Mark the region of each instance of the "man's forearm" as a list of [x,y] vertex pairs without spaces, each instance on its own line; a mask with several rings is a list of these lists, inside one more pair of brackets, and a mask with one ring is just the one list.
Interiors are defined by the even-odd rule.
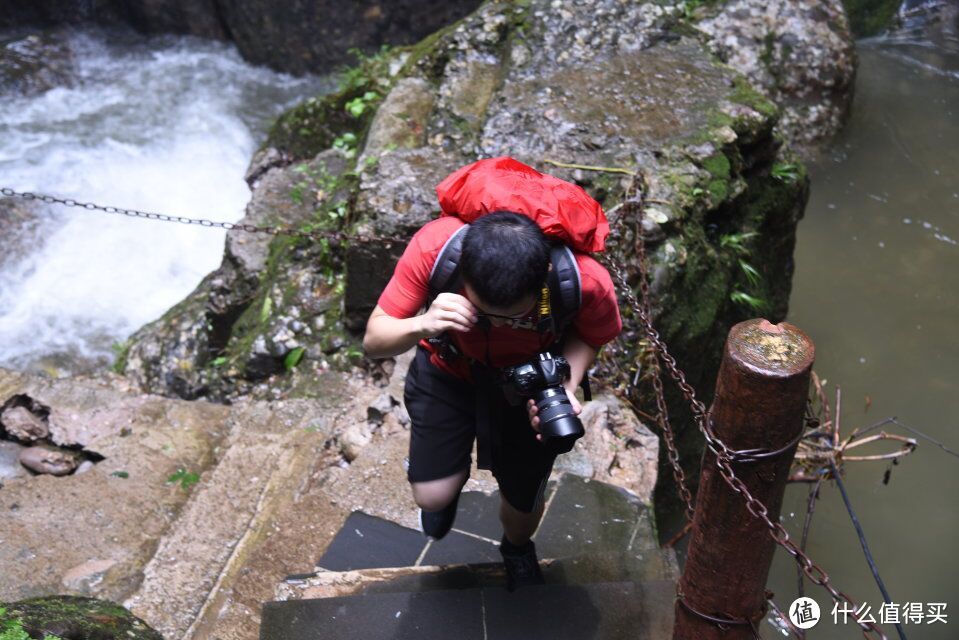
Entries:
[[381,315],[370,319],[364,339],[363,346],[367,356],[374,358],[384,358],[391,357],[405,352],[417,344],[426,335],[421,326],[421,315],[403,319],[396,318],[386,315]]
[[595,360],[598,350],[590,345],[584,342],[572,329],[566,339],[563,355],[569,363],[570,367],[570,373],[569,388],[574,389],[580,384],[584,376]]

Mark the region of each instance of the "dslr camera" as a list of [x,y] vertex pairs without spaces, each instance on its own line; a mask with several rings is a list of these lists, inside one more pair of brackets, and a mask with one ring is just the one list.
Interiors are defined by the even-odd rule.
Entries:
[[566,453],[572,449],[577,439],[583,436],[585,432],[581,421],[574,413],[563,383],[569,378],[570,370],[567,360],[561,356],[554,357],[550,352],[543,352],[531,361],[515,366],[502,368],[503,382],[512,392],[521,397],[533,399],[538,409],[540,428],[544,444],[557,454]]

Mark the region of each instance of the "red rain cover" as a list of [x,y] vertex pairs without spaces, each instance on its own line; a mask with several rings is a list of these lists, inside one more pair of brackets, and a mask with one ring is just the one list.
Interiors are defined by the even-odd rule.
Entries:
[[445,178],[436,188],[443,215],[453,215],[469,223],[488,213],[503,210],[524,214],[535,220],[548,236],[560,239],[572,249],[587,253],[603,251],[610,227],[600,204],[581,187],[540,172],[512,158],[506,156],[481,160],[462,167]]

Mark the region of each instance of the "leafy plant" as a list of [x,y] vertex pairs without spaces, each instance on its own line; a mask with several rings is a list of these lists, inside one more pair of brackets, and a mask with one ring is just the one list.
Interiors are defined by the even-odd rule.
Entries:
[[354,117],[357,118],[361,116],[379,97],[379,93],[372,91],[367,91],[362,95],[348,101],[345,105],[346,110]]
[[219,367],[226,363],[228,359],[224,356],[220,356],[211,361],[211,365],[215,367]]
[[797,180],[799,176],[799,166],[795,163],[776,163],[772,168],[771,175],[777,179],[784,182],[793,182]]
[[296,347],[287,354],[284,359],[284,366],[286,371],[292,370],[300,361],[305,351],[305,347]]
[[193,472],[187,472],[184,468],[179,468],[175,473],[168,477],[167,484],[175,483],[179,482],[183,489],[188,489],[199,481],[199,475]]
[[357,137],[355,133],[350,132],[346,132],[334,139],[333,144],[333,148],[341,150],[350,158],[354,157],[356,153]]
[[291,200],[297,204],[303,204],[303,192],[306,186],[307,186],[305,182],[299,182],[291,188],[290,195]]
[[730,295],[730,300],[734,303],[748,307],[758,312],[762,312],[766,307],[766,302],[762,299],[740,291],[733,291]]
[[357,48],[348,48],[348,53],[357,59],[357,64],[342,71],[340,77],[339,90],[358,89],[368,86],[378,74],[378,70],[386,64],[391,55],[390,45],[383,45],[378,52],[369,55]]
[[758,232],[752,231],[739,233],[722,235],[720,238],[720,247],[732,250],[738,254],[743,255],[748,255],[749,251],[745,245],[746,241],[759,235]]
[[761,276],[757,270],[751,264],[741,259],[738,262],[747,279],[752,286],[757,286],[761,280]]

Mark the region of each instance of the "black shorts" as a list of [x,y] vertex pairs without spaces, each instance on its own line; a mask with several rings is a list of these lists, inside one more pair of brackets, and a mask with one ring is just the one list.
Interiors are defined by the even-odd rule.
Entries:
[[405,386],[405,404],[411,419],[408,479],[411,483],[440,479],[470,469],[472,444],[477,435],[478,412],[478,403],[489,402],[490,429],[492,436],[492,471],[499,485],[501,494],[511,506],[522,512],[531,513],[542,498],[555,458],[535,437],[536,433],[530,425],[525,405],[511,406],[500,389],[487,389],[451,375],[439,369],[430,362],[430,354],[421,346],[417,346],[416,354],[409,368]]

